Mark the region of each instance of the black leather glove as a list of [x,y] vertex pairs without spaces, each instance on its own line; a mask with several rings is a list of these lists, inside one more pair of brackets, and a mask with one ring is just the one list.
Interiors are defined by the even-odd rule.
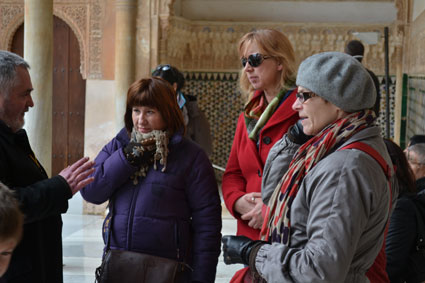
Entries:
[[145,164],[149,164],[153,163],[153,157],[157,148],[150,146],[144,146],[140,143],[134,142],[130,142],[127,146],[123,148],[124,155],[131,165],[138,167]]
[[308,141],[312,136],[306,135],[303,131],[303,127],[300,119],[296,123],[289,128],[287,133],[288,139],[294,143],[301,145]]
[[257,240],[257,241],[252,240],[247,237],[243,236],[232,236],[228,235],[222,237],[224,262],[227,264],[235,264],[239,263],[249,265],[251,251],[255,248],[256,251],[258,251],[257,247],[261,246],[267,243],[267,242]]

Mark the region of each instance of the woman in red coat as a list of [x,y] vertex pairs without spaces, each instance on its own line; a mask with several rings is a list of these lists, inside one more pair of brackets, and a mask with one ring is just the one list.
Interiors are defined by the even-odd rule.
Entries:
[[241,58],[242,68],[240,78],[240,86],[244,94],[248,97],[244,112],[240,114],[231,151],[222,182],[222,190],[225,203],[229,211],[237,220],[237,235],[243,235],[255,240],[259,239],[259,234],[262,223],[261,179],[263,172],[263,167],[270,149],[298,119],[298,114],[291,107],[295,100],[296,89],[295,84],[296,62],[293,48],[287,37],[281,32],[271,29],[253,31],[244,35],[239,42],[239,54]]

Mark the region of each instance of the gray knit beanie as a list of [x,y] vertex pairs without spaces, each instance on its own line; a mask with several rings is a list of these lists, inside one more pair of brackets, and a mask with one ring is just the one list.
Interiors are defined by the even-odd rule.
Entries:
[[302,62],[299,67],[296,83],[299,86],[307,88],[338,107],[347,112],[355,112],[360,110],[373,108],[376,98],[376,90],[372,79],[362,64],[350,55],[338,52],[324,52],[309,57]]

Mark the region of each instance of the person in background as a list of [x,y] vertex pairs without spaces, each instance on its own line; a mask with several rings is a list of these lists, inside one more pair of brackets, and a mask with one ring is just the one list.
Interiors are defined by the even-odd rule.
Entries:
[[[257,242],[242,236],[222,236],[224,261],[228,264],[241,263],[249,265],[255,279],[271,282],[386,282],[387,278],[384,261],[379,261],[374,269],[378,255],[384,256],[383,245],[387,223],[398,192],[391,161],[380,133],[380,127],[375,125],[376,115],[371,109],[375,101],[375,90],[371,77],[360,63],[349,55],[338,52],[325,52],[308,57],[300,65],[297,76],[298,94],[292,107],[299,113],[303,130],[297,131],[308,138],[302,139],[291,130],[273,147],[280,147],[280,155],[292,154],[294,146],[298,148],[290,160],[289,167],[271,196],[262,231],[262,240]],[[281,167],[286,165],[279,162],[266,162],[266,165]]]
[[[247,33],[240,39],[238,50],[241,59],[240,86],[247,99],[244,111],[239,117],[230,154],[222,181],[222,193],[227,208],[237,220],[237,235],[242,235],[254,240],[259,239],[259,233],[263,221],[262,212],[263,202],[261,198],[261,182],[263,174],[263,167],[270,149],[282,136],[285,131],[299,119],[297,112],[290,108],[296,99],[295,75],[296,69],[296,61],[293,48],[289,40],[282,32],[272,29],[261,29]],[[234,280],[241,282],[243,277],[248,276],[247,268],[234,275]]]
[[[345,53],[354,57],[355,58],[361,63],[364,56],[364,46],[361,41],[356,40],[352,40],[350,41],[349,41],[345,48]],[[367,71],[371,77],[373,81],[376,91],[376,100],[372,109],[373,109],[377,117],[379,117],[380,111],[380,102],[381,98],[380,91],[380,84],[378,79],[376,75],[370,70],[366,68]]]
[[190,95],[186,95],[181,91],[185,83],[184,75],[175,67],[167,64],[165,65],[158,65],[156,69],[152,72],[152,76],[155,76],[163,78],[171,84],[176,92],[178,104],[182,111],[186,128],[185,136],[190,139],[199,144],[210,158],[213,152],[212,138],[209,123],[205,115],[198,105],[196,96]]
[[425,135],[413,135],[409,140],[408,147],[412,145],[414,145],[420,143],[425,143]]
[[411,167],[416,181],[416,187],[418,194],[425,194],[425,143],[416,143],[416,144],[409,146],[405,152],[407,156],[408,162]]
[[[185,127],[182,112],[177,103],[175,91],[168,82],[158,77],[138,79],[129,87],[124,121],[125,126],[101,151],[95,160],[94,182],[82,189],[82,195],[85,200],[95,204],[101,204],[109,199],[114,211],[112,222],[110,248],[138,252],[183,261],[192,268],[186,268],[183,282],[214,282],[220,249],[221,229],[221,205],[217,184],[212,166],[206,154],[198,145],[184,137]],[[110,223],[110,211],[103,224]]]
[[19,242],[22,236],[23,225],[24,217],[22,213],[19,209],[19,206],[17,201],[13,195],[13,192],[7,188],[4,184],[0,182],[0,282],[5,282],[2,278],[6,271],[9,265],[13,251]]
[[23,127],[25,114],[34,104],[31,95],[33,89],[31,79],[28,71],[29,67],[28,63],[18,55],[5,51],[0,51],[0,180],[13,191],[25,216],[24,231],[23,237],[13,253],[9,268],[4,276],[7,282],[56,283],[63,283],[62,234],[62,224],[61,213],[65,213],[68,208],[68,200],[83,187],[94,180],[88,176],[94,171],[92,162],[86,157],[65,168],[56,176],[49,178],[44,169],[37,159],[31,148],[27,134]]
[[391,283],[400,283],[404,282],[417,283],[425,281],[425,256],[416,256],[417,251],[416,248],[418,231],[415,206],[422,206],[425,210],[425,195],[416,195],[415,178],[402,149],[392,141],[385,139],[385,143],[393,164],[395,166],[399,190],[399,196],[394,210],[391,216],[388,231],[385,250],[387,257],[386,269]]

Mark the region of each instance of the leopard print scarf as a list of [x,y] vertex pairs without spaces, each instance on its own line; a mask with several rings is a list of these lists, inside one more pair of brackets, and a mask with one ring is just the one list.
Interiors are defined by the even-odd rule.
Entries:
[[[152,150],[156,149],[155,153],[153,157],[153,164],[154,170],[157,170],[157,161],[159,161],[160,165],[164,165],[160,172],[165,172],[167,164],[168,148],[169,136],[167,131],[154,130],[146,134],[138,132],[134,127],[130,137],[130,142],[136,142],[142,144],[142,150]],[[139,177],[145,177],[149,169],[150,164],[145,164],[140,167],[130,178],[133,179],[133,183],[136,185],[138,182]]]

